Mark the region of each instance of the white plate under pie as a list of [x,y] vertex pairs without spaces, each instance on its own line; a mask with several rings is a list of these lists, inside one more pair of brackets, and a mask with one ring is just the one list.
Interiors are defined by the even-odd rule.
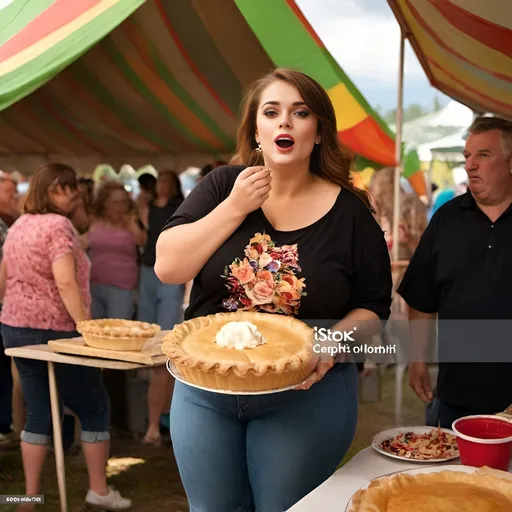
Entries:
[[[420,426],[413,426],[411,427],[401,427],[388,430],[381,432],[375,436],[371,445],[373,449],[382,454],[389,457],[408,462],[427,463],[442,463],[459,458],[459,454],[458,450],[450,457],[439,459],[414,459],[388,452],[381,448],[381,443],[387,439],[391,439],[400,434],[410,432],[420,435],[427,433],[438,427]],[[452,435],[456,434],[450,429],[441,428],[441,431]]]
[[432,473],[436,473],[444,471],[455,471],[464,472],[470,474],[475,472],[480,469],[476,467],[460,465],[441,465],[436,467],[421,468],[410,470],[399,471],[384,475],[383,475],[372,480],[357,490],[352,496],[349,502],[346,507],[344,512],[351,512],[352,502],[353,498],[358,491],[365,489],[367,489],[371,482],[377,480],[381,478],[388,478],[395,474],[403,474],[414,475]]
[[173,377],[180,382],[189,386],[205,391],[221,394],[236,395],[264,395],[269,394],[280,393],[285,391],[294,390],[299,384],[273,390],[268,390],[256,392],[243,392],[237,391],[208,388],[200,386],[196,384],[191,383],[183,379],[179,373],[175,366],[169,358],[166,364],[166,368]]

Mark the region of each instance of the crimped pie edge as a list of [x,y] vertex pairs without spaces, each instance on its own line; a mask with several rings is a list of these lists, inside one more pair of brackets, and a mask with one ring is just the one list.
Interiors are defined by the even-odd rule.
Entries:
[[[512,501],[512,489],[509,482],[503,478],[492,475],[483,474],[479,472],[469,473],[461,471],[454,471],[446,470],[443,471],[413,475],[401,473],[396,473],[386,477],[381,477],[371,481],[366,489],[360,489],[353,495],[351,506],[348,512],[386,512],[386,508],[380,506],[383,497],[389,497],[399,494],[400,490],[412,484],[417,485],[428,483],[439,483],[443,482],[452,483],[473,484],[483,489],[506,491],[502,493]],[[485,483],[492,484],[486,487]]]
[[311,328],[301,321],[293,317],[278,315],[281,322],[286,321],[291,325],[294,332],[301,332],[300,336],[304,339],[310,337],[311,345],[305,344],[297,354],[278,359],[272,363],[227,363],[204,361],[194,357],[182,349],[181,342],[186,336],[193,331],[224,320],[235,321],[252,321],[257,322],[258,317],[267,322],[273,320],[268,317],[277,316],[267,313],[243,312],[219,313],[187,320],[179,325],[175,326],[173,330],[165,335],[162,344],[162,352],[166,354],[169,359],[188,368],[196,369],[205,372],[217,373],[224,376],[232,372],[239,377],[245,377],[249,374],[260,377],[268,373],[280,374],[290,371],[295,371],[309,364],[313,356],[312,344],[314,332]]
[[[83,336],[93,336],[105,339],[117,340],[130,339],[149,339],[157,335],[161,328],[158,324],[154,324],[134,320],[112,319],[95,319],[78,322],[75,329]],[[125,327],[124,331],[119,330],[115,333],[109,332],[109,327],[120,327]],[[137,333],[133,333],[133,327],[141,328],[143,332]]]

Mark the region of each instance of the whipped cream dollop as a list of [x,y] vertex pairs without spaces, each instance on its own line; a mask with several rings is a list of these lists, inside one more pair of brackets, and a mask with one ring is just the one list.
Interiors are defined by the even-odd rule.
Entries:
[[266,341],[255,325],[250,322],[244,321],[233,321],[224,325],[216,335],[216,343],[222,347],[233,348],[240,350],[251,348],[255,348],[259,345],[264,344]]

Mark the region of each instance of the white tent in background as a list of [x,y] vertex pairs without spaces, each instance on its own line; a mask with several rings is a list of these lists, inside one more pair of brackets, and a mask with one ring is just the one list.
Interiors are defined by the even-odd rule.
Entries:
[[456,186],[458,186],[469,183],[468,182],[468,175],[463,166],[460,166],[453,168],[452,171],[453,180]]
[[405,123],[403,125],[403,141],[419,145],[426,144],[451,135],[460,134],[461,130],[466,130],[471,124],[473,120],[473,113],[471,109],[455,101],[450,101],[445,107],[438,111]]
[[473,113],[471,109],[455,101],[451,100],[444,108],[434,113],[421,118],[423,125],[435,127],[439,126],[448,127],[469,127],[473,119]]
[[465,138],[467,134],[467,127],[458,130],[452,134],[433,141],[418,145],[417,150],[421,162],[430,162],[432,159],[441,161],[460,162],[464,160],[462,153],[465,145]]

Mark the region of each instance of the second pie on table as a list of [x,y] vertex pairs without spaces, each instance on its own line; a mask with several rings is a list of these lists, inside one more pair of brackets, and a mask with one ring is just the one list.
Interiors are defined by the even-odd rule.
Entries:
[[162,350],[169,358],[182,378],[187,382],[209,389],[237,392],[261,392],[274,390],[299,384],[313,371],[316,359],[313,349],[314,332],[308,325],[293,317],[274,314],[241,311],[232,313],[221,313],[189,320],[177,326],[165,336],[162,345]]
[[119,319],[96,319],[79,322],[77,324],[77,330],[82,336],[86,344],[90,347],[109,350],[130,351],[141,351],[147,341],[156,336],[161,329],[159,325],[145,322]]
[[473,473],[467,473],[460,471],[442,471],[434,473],[411,475],[398,473],[391,476],[373,480],[366,489],[358,491],[352,500],[352,505],[348,512],[512,512],[512,484],[509,480],[477,472]]

